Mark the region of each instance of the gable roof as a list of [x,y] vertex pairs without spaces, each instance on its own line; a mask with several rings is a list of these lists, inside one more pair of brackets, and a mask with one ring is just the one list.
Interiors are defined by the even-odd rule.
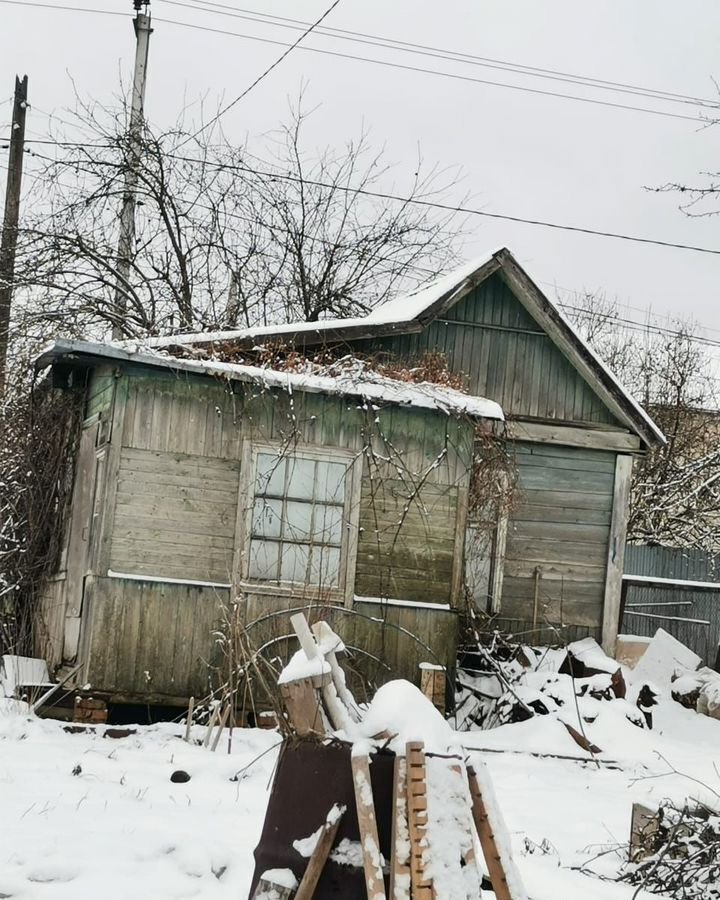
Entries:
[[147,340],[148,345],[156,349],[205,344],[222,341],[256,342],[260,339],[279,340],[302,345],[343,342],[390,335],[419,332],[431,321],[442,314],[497,271],[522,305],[621,423],[640,438],[647,447],[665,443],[665,437],[653,420],[577,332],[555,304],[541,291],[505,247],[464,265],[415,291],[382,304],[363,317],[322,320],[318,322],[300,322],[230,331],[179,335]]
[[379,404],[419,408],[442,412],[446,414],[503,421],[504,415],[500,405],[494,401],[461,392],[450,387],[426,382],[406,382],[386,376],[360,366],[339,368],[331,373],[321,371],[294,372],[256,366],[216,361],[176,358],[161,352],[129,347],[118,342],[99,343],[58,338],[42,351],[35,364],[38,368],[47,366],[58,360],[90,361],[95,360],[125,362],[203,375],[212,375],[257,385],[263,389],[279,388],[291,392],[296,391],[355,398],[372,405]]

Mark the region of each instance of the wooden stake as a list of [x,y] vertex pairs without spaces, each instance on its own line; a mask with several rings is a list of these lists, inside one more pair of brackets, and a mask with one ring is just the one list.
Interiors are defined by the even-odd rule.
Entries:
[[369,757],[365,755],[352,756],[352,769],[360,839],[368,900],[386,900],[386,897],[381,858],[370,776]]
[[209,745],[211,734],[220,711],[220,705],[218,702],[213,709],[207,726],[206,727],[206,734],[203,742],[203,746],[206,747]]
[[[407,764],[405,757],[396,755],[394,765],[392,837],[389,894],[391,900],[410,900],[410,857],[406,784]],[[402,851],[398,850],[398,843],[402,844]]]
[[192,723],[192,719],[194,708],[194,696],[191,696],[189,701],[188,712],[186,722],[185,736],[184,740],[189,743],[191,730]]
[[281,693],[290,723],[298,736],[302,737],[314,734],[323,734],[324,728],[319,697],[312,678],[304,678],[279,684]]
[[217,748],[220,738],[228,720],[231,711],[232,701],[229,701],[218,724],[217,732],[211,744],[211,749],[214,753]]
[[413,900],[432,900],[434,894],[431,881],[425,877],[423,855],[425,848],[427,821],[427,791],[424,746],[422,742],[408,742],[406,746],[407,771],[406,776],[406,787],[408,814],[408,824],[410,840],[410,859],[411,893]]
[[[493,829],[489,819],[475,771],[472,767],[468,765],[467,774],[472,802],[473,817],[496,900],[513,900],[507,881],[502,860],[497,846]],[[522,898],[515,898],[515,900],[522,900]]]
[[334,805],[328,814],[325,824],[311,855],[306,869],[294,900],[312,900],[322,871],[333,844],[343,816],[346,810],[345,806]]
[[[326,710],[333,728],[337,730],[346,729],[352,720],[348,711],[340,701],[331,677],[323,684],[322,693]],[[308,660],[314,659],[322,655],[311,631],[304,613],[298,613],[292,616],[290,620],[303,650]]]

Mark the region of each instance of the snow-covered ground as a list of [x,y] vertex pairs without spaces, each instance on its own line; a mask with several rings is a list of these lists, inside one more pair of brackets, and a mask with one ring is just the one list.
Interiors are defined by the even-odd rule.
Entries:
[[[136,734],[116,741],[94,733],[68,734],[61,723],[40,719],[0,706],[0,896],[21,900],[85,900],[207,898],[246,898],[253,869],[253,853],[261,828],[279,740],[277,733],[260,730],[235,730],[230,756],[224,739],[216,753],[184,742],[178,725],[138,726]],[[701,716],[667,699],[655,708],[655,729],[649,732],[629,723],[610,702],[587,731],[612,765],[537,757],[530,753],[583,756],[558,720],[547,715],[493,730],[462,734],[464,746],[484,749],[477,756],[488,765],[528,895],[535,900],[630,900],[635,888],[583,874],[584,869],[612,878],[621,860],[615,853],[598,854],[627,842],[633,801],[653,803],[669,796],[679,800],[703,791],[698,781],[720,791],[720,780],[713,764],[720,762],[720,722]],[[169,776],[178,769],[192,776],[186,783],[172,783]],[[197,738],[205,729],[195,725]]]

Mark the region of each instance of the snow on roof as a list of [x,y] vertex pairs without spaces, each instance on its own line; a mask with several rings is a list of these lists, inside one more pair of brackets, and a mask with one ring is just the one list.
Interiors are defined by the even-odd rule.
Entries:
[[200,374],[220,374],[230,379],[254,383],[267,388],[281,388],[290,392],[295,391],[357,397],[371,404],[403,405],[440,411],[447,414],[464,415],[503,421],[504,415],[500,405],[493,401],[429,382],[415,383],[401,381],[384,376],[359,366],[342,370],[337,374],[323,374],[283,371],[256,366],[207,360],[194,360],[178,358],[146,348],[134,347],[127,342],[112,342],[100,343],[56,338],[38,357],[38,366],[49,365],[54,359],[70,355],[108,358]]
[[144,344],[155,349],[187,344],[256,339],[263,337],[325,332],[340,328],[345,329],[385,326],[401,326],[412,322],[442,296],[460,286],[481,267],[491,261],[498,251],[494,251],[462,265],[458,268],[409,293],[382,303],[365,316],[348,318],[330,318],[314,322],[296,322],[252,327],[244,329],[212,332],[189,333],[146,339]]

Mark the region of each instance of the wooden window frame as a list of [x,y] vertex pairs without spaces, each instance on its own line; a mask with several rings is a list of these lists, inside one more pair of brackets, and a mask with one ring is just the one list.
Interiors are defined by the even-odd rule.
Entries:
[[340,548],[339,584],[335,587],[324,587],[310,584],[273,582],[254,580],[249,576],[250,548],[253,509],[255,500],[255,476],[258,454],[267,453],[277,456],[284,446],[277,442],[247,440],[243,442],[237,514],[234,582],[241,592],[260,596],[269,595],[313,602],[341,603],[350,609],[353,601],[358,541],[363,456],[355,451],[343,448],[325,447],[299,442],[291,444],[278,458],[296,456],[315,460],[346,463],[345,497],[343,507],[343,527]]

